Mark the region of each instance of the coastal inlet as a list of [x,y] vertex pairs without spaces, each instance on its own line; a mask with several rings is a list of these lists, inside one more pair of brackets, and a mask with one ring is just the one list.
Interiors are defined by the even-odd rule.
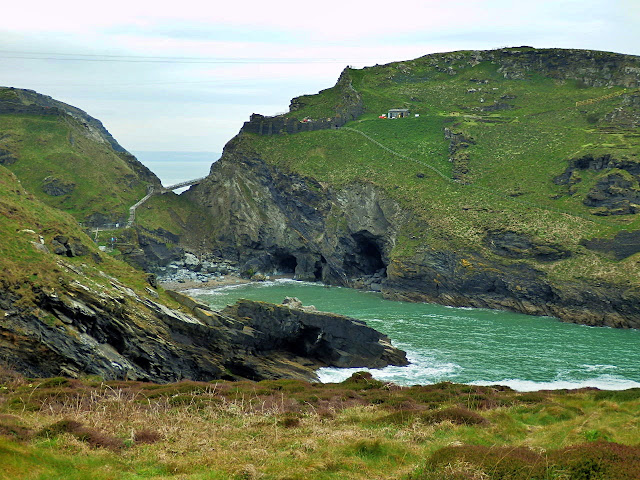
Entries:
[[[474,384],[503,384],[522,391],[588,387],[614,390],[640,387],[640,331],[586,326],[567,323],[549,317],[537,317],[493,310],[453,308],[430,304],[417,304],[386,300],[376,293],[288,280],[222,287],[215,289],[195,289],[187,292],[217,309],[243,298],[278,303],[286,296],[296,296],[306,305],[314,305],[318,310],[329,311],[357,318],[389,337],[395,347],[405,350],[411,365],[403,367],[389,367],[371,370],[375,378],[404,385],[429,384],[444,381]],[[322,382],[335,382],[348,378],[355,370],[329,368],[318,371]]]

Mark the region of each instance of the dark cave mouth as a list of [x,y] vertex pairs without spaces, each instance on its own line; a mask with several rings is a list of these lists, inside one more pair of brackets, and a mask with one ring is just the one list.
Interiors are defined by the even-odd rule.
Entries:
[[385,278],[387,265],[384,261],[382,253],[382,238],[373,235],[367,231],[362,231],[350,235],[355,243],[353,252],[347,255],[344,261],[345,271],[352,276],[370,276],[378,274]]
[[298,263],[296,257],[287,252],[277,252],[272,255],[272,259],[274,271],[277,274],[281,274],[286,275],[291,274],[295,274],[296,269]]

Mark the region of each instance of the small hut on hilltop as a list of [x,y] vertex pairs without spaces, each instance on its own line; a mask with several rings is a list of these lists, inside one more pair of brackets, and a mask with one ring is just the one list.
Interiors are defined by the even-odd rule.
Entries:
[[388,112],[388,118],[392,119],[393,118],[401,118],[408,117],[410,112],[409,109],[390,109]]

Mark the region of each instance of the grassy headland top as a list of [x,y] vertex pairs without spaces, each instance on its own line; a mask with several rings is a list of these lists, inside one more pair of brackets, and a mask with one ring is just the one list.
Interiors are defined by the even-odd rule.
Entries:
[[[256,152],[269,163],[288,171],[315,178],[324,185],[343,187],[354,182],[372,183],[384,190],[420,220],[405,226],[392,253],[395,258],[410,256],[422,248],[438,248],[445,243],[461,251],[480,248],[484,254],[534,262],[553,279],[590,278],[614,282],[632,280],[627,264],[638,249],[620,247],[639,228],[640,180],[640,57],[603,52],[522,47],[489,51],[466,51],[429,55],[418,59],[359,69],[346,68],[335,87],[293,99],[290,113],[280,117],[259,119],[265,125],[270,121],[298,122],[297,134],[268,134],[266,127],[259,134],[247,129],[237,140],[237,147]],[[506,233],[522,238],[524,243],[500,252],[500,241],[491,242],[491,235]],[[384,118],[392,108],[410,110],[406,118]],[[315,129],[305,125],[328,121],[327,129]]]

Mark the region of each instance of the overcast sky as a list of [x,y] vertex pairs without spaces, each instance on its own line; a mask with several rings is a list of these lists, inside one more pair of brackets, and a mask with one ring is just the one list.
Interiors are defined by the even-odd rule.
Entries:
[[640,55],[640,0],[537,0],[526,2],[515,0],[459,0],[455,1],[397,0],[389,2],[350,0],[301,1],[277,0],[206,1],[116,0],[105,2],[36,0],[4,3],[0,20],[0,85],[33,89],[80,108],[99,119],[127,150],[202,151],[219,152],[253,112],[270,115],[287,111],[290,98],[332,86],[345,66],[360,67],[414,58],[430,53],[467,49],[488,49],[511,46],[582,48]]

